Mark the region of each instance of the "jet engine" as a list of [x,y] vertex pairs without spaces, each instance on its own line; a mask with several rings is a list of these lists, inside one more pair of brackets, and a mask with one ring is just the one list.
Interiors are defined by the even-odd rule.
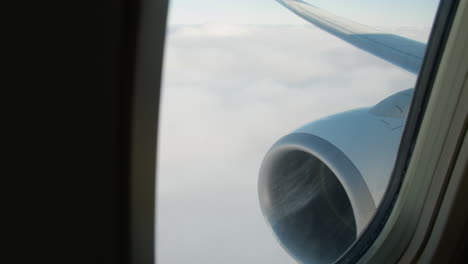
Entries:
[[261,210],[278,241],[289,254],[301,263],[334,263],[359,236],[366,227],[373,216],[383,196],[393,169],[403,129],[411,100],[413,89],[408,89],[388,97],[373,107],[356,109],[321,119],[310,123],[279,139],[268,151],[262,163],[259,175],[258,190]]

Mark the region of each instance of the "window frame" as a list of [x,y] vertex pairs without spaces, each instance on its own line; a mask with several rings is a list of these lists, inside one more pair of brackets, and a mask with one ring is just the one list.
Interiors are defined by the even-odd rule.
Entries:
[[130,143],[127,150],[130,155],[130,166],[129,170],[130,176],[128,181],[129,199],[128,205],[130,213],[128,218],[130,227],[129,240],[130,263],[156,263],[156,228],[157,212],[156,208],[157,190],[157,177],[156,173],[157,149],[161,82],[168,7],[168,0],[141,0],[127,5],[126,22],[125,27],[130,33],[126,44],[131,56],[127,66],[127,73],[131,75],[130,84],[133,88],[131,94],[124,94],[124,98],[130,101],[130,106],[126,118],[130,117]]

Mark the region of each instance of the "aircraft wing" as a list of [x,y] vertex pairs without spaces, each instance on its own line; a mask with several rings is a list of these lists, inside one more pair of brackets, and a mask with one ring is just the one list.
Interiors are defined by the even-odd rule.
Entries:
[[303,1],[299,0],[275,0],[299,16],[318,27],[355,46],[387,61],[414,74],[418,74],[423,60],[426,44],[397,35],[384,33],[370,27],[362,25],[332,14]]

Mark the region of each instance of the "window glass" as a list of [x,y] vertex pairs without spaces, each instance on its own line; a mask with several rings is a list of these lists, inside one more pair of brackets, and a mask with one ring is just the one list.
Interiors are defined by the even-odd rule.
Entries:
[[192,263],[332,263],[355,241],[371,219],[383,196],[393,167],[415,84],[438,3],[434,0],[396,1],[335,1],[263,0],[257,1],[171,0],[166,43],[159,131],[157,202],[157,264]]

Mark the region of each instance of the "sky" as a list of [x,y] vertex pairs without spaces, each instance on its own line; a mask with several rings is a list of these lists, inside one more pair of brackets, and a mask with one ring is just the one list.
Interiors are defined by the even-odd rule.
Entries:
[[[264,155],[276,140],[302,125],[324,116],[359,107],[372,106],[391,94],[414,86],[415,76],[353,47],[301,20],[273,0],[239,0],[235,1],[191,0],[172,0],[167,34],[160,113],[157,182],[157,264],[197,263],[256,263],[280,264],[295,263],[276,242],[260,211],[257,193],[258,171]],[[422,15],[395,26],[391,20],[386,24],[376,23],[396,33],[408,34],[421,41],[427,38],[430,21],[420,25],[428,15]],[[362,16],[363,21],[372,18]],[[321,3],[338,1],[315,1]]]
[[[169,24],[196,24],[215,23],[238,24],[304,24],[303,20],[289,13],[279,4],[274,0],[238,0],[234,1],[230,0],[171,0],[170,7]],[[426,27],[431,24],[439,2],[438,0],[382,0],[378,1],[374,0],[307,0],[307,2],[321,8],[364,24],[375,26],[398,27],[404,26],[417,27]]]

